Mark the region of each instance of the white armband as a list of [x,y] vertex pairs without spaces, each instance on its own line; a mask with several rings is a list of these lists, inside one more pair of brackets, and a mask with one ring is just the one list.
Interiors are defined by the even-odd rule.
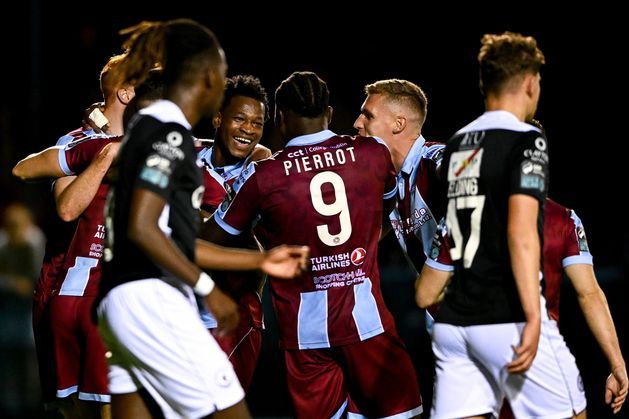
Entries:
[[198,280],[194,286],[194,292],[198,295],[204,297],[210,294],[214,288],[215,284],[209,275],[202,271]]

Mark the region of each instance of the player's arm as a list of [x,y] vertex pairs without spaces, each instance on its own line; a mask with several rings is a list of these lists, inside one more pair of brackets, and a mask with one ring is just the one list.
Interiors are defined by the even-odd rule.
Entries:
[[17,163],[11,173],[23,181],[30,181],[48,177],[57,178],[67,175],[63,171],[58,160],[58,152],[64,147],[54,146],[46,149],[38,153],[31,154]]
[[452,271],[448,271],[440,270],[424,264],[421,272],[417,278],[415,284],[415,297],[417,305],[421,308],[426,308],[439,303],[443,297],[445,288],[453,274]]
[[444,296],[446,286],[453,274],[454,270],[453,262],[450,255],[450,247],[447,238],[446,228],[444,219],[442,219],[433,237],[431,246],[430,255],[426,255],[426,259],[421,271],[416,280],[415,286],[416,294],[416,303],[421,308],[427,308],[440,303]]
[[307,246],[290,246],[286,245],[278,246],[268,251],[262,252],[251,250],[222,247],[197,238],[196,259],[198,265],[205,269],[230,270],[254,270],[258,269],[276,278],[290,279],[300,274],[307,266],[307,260],[309,252]]
[[508,206],[507,238],[512,270],[525,317],[525,324],[521,338],[520,345],[514,349],[517,358],[507,365],[509,372],[514,373],[520,373],[526,371],[531,365],[537,352],[541,323],[539,282],[540,260],[540,244],[537,227],[539,201],[533,196],[522,194],[514,194],[509,197]]
[[610,364],[611,373],[607,380],[605,395],[606,403],[611,404],[614,414],[618,412],[626,399],[629,385],[625,363],[620,348],[615,327],[608,305],[607,300],[596,279],[592,265],[586,264],[572,264],[564,268],[576,291],[579,303],[589,327]]
[[221,292],[207,275],[202,276],[200,269],[185,256],[178,247],[159,227],[158,220],[166,204],[165,199],[160,195],[145,188],[134,188],[132,195],[127,236],[133,242],[156,263],[194,288],[196,292],[206,298],[208,307],[217,319],[220,328],[227,331],[234,329],[238,322],[237,306],[234,301]]
[[63,191],[57,192],[55,187],[55,197],[57,212],[60,218],[65,221],[71,221],[79,217],[91,202],[96,194],[101,183],[119,149],[120,143],[109,143],[102,149],[96,157],[81,174],[76,177]]

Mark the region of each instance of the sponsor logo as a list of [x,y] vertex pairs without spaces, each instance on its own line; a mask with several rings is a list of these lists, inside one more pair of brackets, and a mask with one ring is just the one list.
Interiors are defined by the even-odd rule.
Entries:
[[193,191],[193,192],[191,196],[191,202],[194,209],[199,209],[201,206],[203,198],[204,190],[204,186],[202,185]]
[[147,157],[145,164],[148,167],[153,167],[158,169],[170,175],[171,171],[170,167],[171,165],[171,161],[157,154],[152,154]]
[[351,256],[351,261],[355,266],[359,266],[363,264],[365,260],[367,252],[364,248],[357,248],[352,251]]
[[530,159],[534,161],[539,162],[546,164],[548,163],[548,155],[545,151],[529,149],[525,149],[523,155],[528,159]]
[[105,247],[101,244],[96,243],[92,243],[90,247],[89,256],[91,257],[100,258],[102,257],[102,253]]
[[543,151],[544,151],[547,149],[547,145],[545,140],[541,137],[537,137],[535,140],[535,146],[538,150]]
[[589,248],[584,228],[582,226],[578,226],[580,227],[577,227],[577,235],[579,247],[580,251],[587,252],[589,252]]
[[324,270],[329,270],[337,268],[344,268],[350,266],[350,254],[347,252],[344,253],[326,256],[321,256],[309,258],[311,259],[312,272]]
[[480,170],[483,154],[483,148],[473,149],[475,150],[457,151],[452,154],[448,170],[447,181],[453,181],[457,179],[472,178],[478,178],[480,175]]
[[179,132],[175,131],[173,131],[168,134],[167,133],[166,139],[169,144],[174,147],[178,147],[182,144],[183,140],[183,136]]
[[145,181],[158,187],[163,189],[167,187],[169,183],[169,177],[165,174],[156,168],[144,167],[140,173],[140,179]]
[[168,143],[162,142],[157,142],[152,145],[153,150],[154,150],[162,156],[170,160],[184,160],[184,153],[181,149],[172,146]]
[[536,189],[541,191],[545,191],[545,180],[543,177],[536,175],[523,175],[520,180],[520,187],[526,189]]
[[476,131],[472,132],[469,132],[464,135],[463,139],[460,144],[463,147],[477,146],[483,139],[485,135],[485,131]]
[[366,278],[364,273],[361,268],[348,272],[334,273],[326,275],[318,276],[313,277],[313,283],[316,290],[324,290],[330,288],[336,288],[348,286],[364,282]]
[[229,374],[229,371],[225,369],[220,369],[216,372],[215,377],[215,382],[221,387],[226,387],[230,386],[233,380],[232,379],[232,374]]

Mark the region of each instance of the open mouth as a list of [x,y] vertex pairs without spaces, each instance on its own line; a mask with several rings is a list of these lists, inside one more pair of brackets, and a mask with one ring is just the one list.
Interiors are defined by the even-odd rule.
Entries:
[[253,140],[241,137],[238,137],[234,136],[233,139],[238,143],[244,145],[249,145],[251,144]]

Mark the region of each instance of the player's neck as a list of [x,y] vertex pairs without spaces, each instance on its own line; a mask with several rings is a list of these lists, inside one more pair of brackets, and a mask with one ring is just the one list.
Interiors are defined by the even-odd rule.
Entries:
[[123,121],[123,117],[124,107],[120,108],[115,104],[110,106],[106,106],[103,113],[109,121],[109,135],[116,136],[122,136],[124,133]]
[[504,94],[499,96],[493,95],[488,95],[485,102],[486,111],[496,111],[500,110],[509,112],[516,116],[521,121],[525,121],[528,114],[529,114],[528,105],[525,100],[517,95]]
[[236,164],[240,161],[240,159],[231,155],[227,152],[225,152],[219,144],[220,139],[216,138],[213,146],[212,157],[211,156],[212,162],[211,162],[214,167],[223,167]]

